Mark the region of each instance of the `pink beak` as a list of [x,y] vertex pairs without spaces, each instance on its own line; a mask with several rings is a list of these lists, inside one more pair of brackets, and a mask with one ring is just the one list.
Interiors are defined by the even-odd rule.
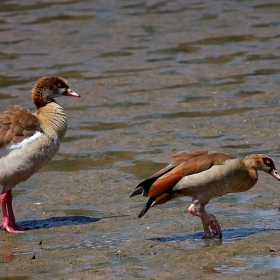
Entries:
[[80,94],[79,94],[75,92],[69,88],[68,88],[65,93],[64,95],[69,96],[76,97],[80,97]]
[[276,179],[280,181],[280,176],[278,175],[276,170],[272,169],[269,173],[271,175],[276,178]]

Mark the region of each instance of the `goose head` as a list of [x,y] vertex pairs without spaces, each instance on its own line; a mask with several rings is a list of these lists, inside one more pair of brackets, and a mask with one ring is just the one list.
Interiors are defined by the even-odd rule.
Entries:
[[245,163],[249,164],[250,166],[256,170],[259,170],[267,173],[271,175],[275,178],[280,181],[280,177],[277,172],[273,159],[268,156],[264,154],[253,154],[248,156],[244,158]]
[[37,107],[46,105],[48,103],[53,102],[55,97],[65,96],[80,97],[80,95],[75,92],[69,88],[69,87],[66,80],[60,77],[56,76],[45,76],[38,80],[32,90],[32,98],[34,103]]

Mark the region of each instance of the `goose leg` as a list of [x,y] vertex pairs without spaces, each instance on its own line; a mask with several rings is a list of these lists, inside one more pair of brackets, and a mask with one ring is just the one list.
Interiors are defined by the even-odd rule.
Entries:
[[7,191],[7,207],[9,219],[9,223],[11,227],[13,227],[15,229],[23,229],[23,227],[18,225],[19,224],[16,224],[13,210],[12,203],[13,198],[12,194],[12,190],[8,190],[10,191]]
[[217,219],[214,215],[210,214],[208,214],[205,210],[205,205],[201,205],[199,212],[204,216],[214,235],[219,235],[220,238],[222,238],[222,231],[219,223]]
[[15,224],[15,220],[12,207],[12,199],[11,190],[7,191],[2,191],[0,197],[2,212],[2,223],[1,225],[3,229],[11,233],[23,233],[23,231],[19,231],[15,230],[19,227]]
[[221,239],[222,237],[222,233],[220,225],[218,221],[214,215],[208,214],[205,210],[205,206],[203,205],[202,204],[198,212],[196,209],[196,206],[193,202],[189,208],[188,210],[192,215],[200,217],[201,219],[204,230],[204,234],[203,238],[212,238],[211,232],[209,228],[210,227],[214,236],[218,234]]

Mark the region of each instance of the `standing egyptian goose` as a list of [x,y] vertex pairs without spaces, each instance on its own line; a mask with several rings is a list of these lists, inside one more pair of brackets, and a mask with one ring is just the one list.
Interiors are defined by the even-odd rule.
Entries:
[[[176,160],[169,165],[139,184],[130,197],[141,194],[150,198],[138,217],[141,218],[149,209],[149,208],[158,204],[162,204],[177,197],[188,196],[192,197],[192,203],[188,209],[192,215],[200,217],[204,228],[204,238],[211,238],[212,236],[209,226],[211,228],[213,235],[218,235],[222,238],[222,233],[220,225],[215,216],[208,214],[205,210],[206,204],[214,197],[219,197],[229,193],[243,192],[252,188],[256,183],[258,179],[258,170],[266,172],[280,181],[280,176],[278,175],[273,161],[269,156],[262,154],[253,154],[248,156],[243,159],[235,158],[227,154],[204,151],[184,151],[171,156]],[[201,207],[197,210],[196,208],[197,204]]]
[[54,99],[55,97],[66,96],[80,97],[80,95],[71,90],[63,78],[54,76],[47,76],[38,80],[32,91],[32,97],[33,101],[36,106],[37,111],[34,115],[28,110],[18,105],[11,108],[0,115],[0,184],[4,187],[0,197],[2,212],[2,228],[7,231],[13,233],[19,233],[24,232],[19,230],[21,227],[16,224],[12,204],[12,189],[19,183],[25,181],[53,158],[59,148],[61,139],[65,134],[67,127],[67,118],[62,108]]

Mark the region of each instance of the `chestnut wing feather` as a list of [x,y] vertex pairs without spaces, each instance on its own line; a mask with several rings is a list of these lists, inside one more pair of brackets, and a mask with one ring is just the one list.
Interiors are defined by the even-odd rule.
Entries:
[[39,122],[35,115],[34,115],[28,110],[22,107],[17,105],[9,109],[0,115],[0,148],[5,146],[11,143],[18,143],[22,141],[26,138],[33,136],[36,132],[41,131]]
[[170,156],[176,159],[172,162],[172,163],[160,170],[155,173],[148,178],[148,179],[157,178],[174,168],[182,163],[191,159],[208,153],[208,151],[195,151],[189,150],[191,151],[182,151],[172,155]]
[[187,160],[171,170],[167,172],[158,178],[148,189],[144,189],[144,196],[152,197],[163,193],[173,188],[176,184],[178,182],[185,176],[193,174],[202,172],[209,169],[214,165],[218,165],[222,164],[228,159],[234,158],[232,156],[224,154],[218,153],[210,153],[208,154],[204,153],[201,155]]

